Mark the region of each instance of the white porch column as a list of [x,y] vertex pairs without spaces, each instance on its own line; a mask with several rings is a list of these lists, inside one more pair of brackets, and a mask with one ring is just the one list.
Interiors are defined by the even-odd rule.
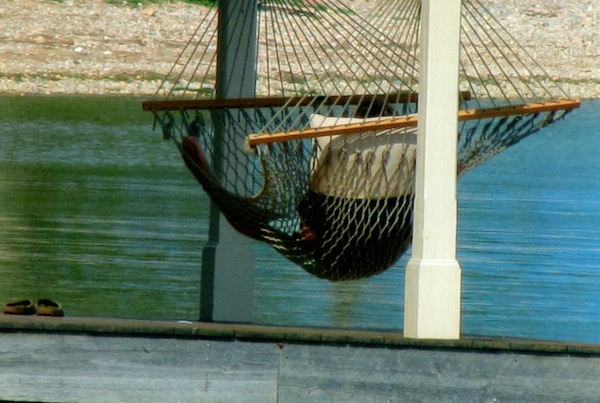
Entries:
[[419,103],[419,118],[417,148],[416,186],[412,256],[406,268],[405,281],[405,303],[404,336],[410,338],[455,339],[460,337],[461,289],[461,269],[456,257],[457,207],[456,198],[456,171],[458,92],[458,70],[461,0],[422,0],[422,18]]

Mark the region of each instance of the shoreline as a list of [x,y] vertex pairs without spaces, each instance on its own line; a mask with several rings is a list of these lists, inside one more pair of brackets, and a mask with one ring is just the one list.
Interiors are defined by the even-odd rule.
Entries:
[[[147,4],[136,7],[110,4],[102,0],[67,0],[60,2],[45,0],[22,0],[0,5],[0,24],[5,28],[0,37],[0,95],[125,95],[151,98],[200,20],[204,10],[202,6],[180,3]],[[598,2],[573,0],[565,0],[559,3],[554,0],[482,0],[483,4],[493,12],[545,69],[550,77],[572,96],[584,99],[600,99],[600,28]],[[358,8],[371,6],[366,0],[348,0],[352,6]]]

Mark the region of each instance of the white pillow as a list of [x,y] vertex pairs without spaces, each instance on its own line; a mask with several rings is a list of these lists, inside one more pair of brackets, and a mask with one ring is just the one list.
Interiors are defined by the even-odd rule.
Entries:
[[[416,127],[383,130],[379,132],[317,137],[315,140],[319,147],[312,159],[313,175],[312,173],[311,187],[314,191],[331,196],[346,198],[362,198],[375,199],[402,196],[413,192],[414,170],[416,155]],[[363,118],[350,118],[328,117],[318,114],[312,114],[309,119],[311,128],[327,127],[387,119],[385,117]],[[365,164],[361,169],[356,170],[356,164]],[[389,180],[396,181],[391,184]],[[368,160],[369,164],[364,163]]]

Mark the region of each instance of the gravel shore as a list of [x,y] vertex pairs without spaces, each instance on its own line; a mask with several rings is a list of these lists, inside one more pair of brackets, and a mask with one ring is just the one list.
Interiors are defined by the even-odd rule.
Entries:
[[[203,7],[180,3],[165,3],[159,6],[151,4],[137,7],[109,4],[102,0],[15,0],[0,2],[0,94],[116,94],[149,95],[154,93],[199,21]],[[600,98],[600,0],[481,0],[569,94],[583,98]],[[366,0],[348,0],[355,6],[368,6]]]

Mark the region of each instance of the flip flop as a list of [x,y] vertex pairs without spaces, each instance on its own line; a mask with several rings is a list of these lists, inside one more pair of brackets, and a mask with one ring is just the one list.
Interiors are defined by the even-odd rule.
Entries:
[[21,315],[31,315],[37,312],[32,301],[26,298],[25,300],[6,302],[3,306],[2,312],[6,314]]
[[51,316],[60,317],[64,316],[64,311],[61,305],[58,303],[49,299],[41,299],[36,302],[35,307],[35,311],[37,315],[44,316]]

